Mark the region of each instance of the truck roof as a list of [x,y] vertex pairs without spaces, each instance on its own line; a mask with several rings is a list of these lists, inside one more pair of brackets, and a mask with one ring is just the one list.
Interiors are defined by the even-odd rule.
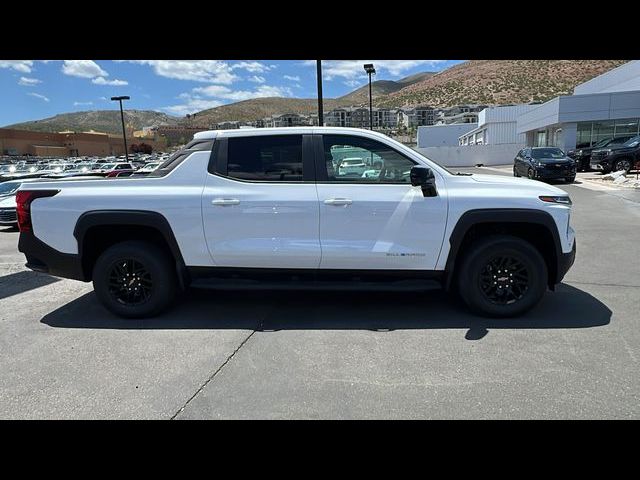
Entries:
[[344,127],[297,126],[295,127],[280,127],[258,128],[229,129],[225,130],[212,130],[199,132],[194,135],[193,140],[214,139],[222,133],[226,134],[247,136],[255,133],[260,135],[269,133],[276,134],[298,133],[302,134],[321,133],[339,134],[340,133],[346,134],[363,133],[370,135],[389,138],[381,133],[367,129]]

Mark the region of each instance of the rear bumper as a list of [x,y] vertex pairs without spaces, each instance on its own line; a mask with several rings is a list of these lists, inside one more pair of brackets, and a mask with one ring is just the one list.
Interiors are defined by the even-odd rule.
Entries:
[[62,253],[49,246],[40,240],[31,232],[21,232],[19,237],[18,250],[25,254],[27,262],[25,266],[32,270],[49,274],[54,276],[83,281],[90,281],[84,274],[81,260],[79,255]]
[[573,264],[575,260],[576,252],[576,241],[574,240],[572,251],[568,253],[563,253],[558,259],[557,274],[556,279],[556,283],[560,283],[566,274]]

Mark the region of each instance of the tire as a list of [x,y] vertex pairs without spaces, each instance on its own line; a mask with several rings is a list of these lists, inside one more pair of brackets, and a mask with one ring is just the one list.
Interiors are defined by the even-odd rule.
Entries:
[[519,177],[521,176],[517,173],[516,168],[514,165],[513,172],[513,176],[515,177]]
[[574,182],[576,177],[574,176],[570,177],[568,177],[565,179],[566,183],[572,183]]
[[[132,318],[152,317],[167,309],[173,303],[177,290],[176,275],[173,260],[169,255],[157,246],[147,242],[137,241],[126,241],[112,246],[103,252],[97,260],[93,269],[93,283],[96,294],[103,305],[111,312],[121,317]],[[135,276],[130,283],[121,282],[129,276]]]
[[530,167],[527,171],[527,178],[530,179],[534,179],[534,175],[535,173],[533,169],[531,168]]
[[620,159],[615,161],[613,165],[613,171],[618,171],[623,170],[627,173],[632,169],[633,163],[630,159],[626,158],[622,158]]
[[[472,311],[483,316],[498,318],[518,316],[534,307],[542,298],[547,289],[548,275],[545,261],[536,248],[521,238],[505,235],[491,235],[475,241],[462,259],[458,268],[457,287],[461,297]],[[502,270],[494,275],[496,269],[500,264],[499,258],[505,259],[512,258],[511,265],[515,270],[507,276]],[[500,290],[489,284],[494,279],[507,287]],[[525,276],[524,286],[516,286]],[[489,265],[493,267],[491,271],[487,270]],[[508,266],[510,263],[501,263]]]

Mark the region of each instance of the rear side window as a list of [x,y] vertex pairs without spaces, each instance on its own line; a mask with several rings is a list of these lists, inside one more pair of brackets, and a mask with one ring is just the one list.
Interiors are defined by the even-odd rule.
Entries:
[[227,176],[243,180],[254,181],[287,182],[303,182],[302,135],[274,135],[272,136],[233,137],[228,139],[227,162]]

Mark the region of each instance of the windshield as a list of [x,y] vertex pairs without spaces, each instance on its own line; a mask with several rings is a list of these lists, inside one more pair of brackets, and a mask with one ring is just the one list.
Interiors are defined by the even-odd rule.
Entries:
[[114,168],[115,164],[104,164],[100,166],[97,168],[104,169],[110,169]]
[[5,183],[0,183],[0,195],[8,195],[13,193],[20,187],[21,183],[7,182]]
[[565,157],[564,153],[561,149],[557,148],[540,148],[532,150],[532,157],[536,159],[547,158],[552,158],[557,159]]
[[640,142],[640,136],[637,136],[632,138],[623,144],[624,147],[633,147],[637,146]]

